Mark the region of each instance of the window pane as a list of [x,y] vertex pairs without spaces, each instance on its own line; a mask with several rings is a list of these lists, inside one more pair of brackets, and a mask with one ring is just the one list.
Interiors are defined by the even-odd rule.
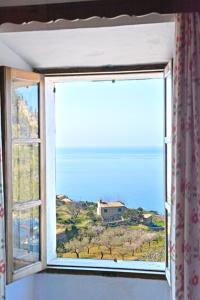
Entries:
[[171,203],[171,187],[172,181],[171,176],[172,168],[171,163],[172,165],[172,146],[171,144],[167,144],[167,171],[166,169],[167,173],[167,202]]
[[167,268],[171,267],[170,266],[171,253],[170,252],[170,241],[171,225],[171,212],[168,210],[166,210],[167,222]]
[[172,102],[171,104],[172,98],[172,79],[170,74],[166,79],[166,113],[167,121],[166,132],[166,136],[169,138],[171,138],[172,119]]
[[19,80],[13,81],[12,96],[12,136],[15,138],[29,138],[27,137],[37,138],[38,136],[38,84],[32,84]]
[[39,144],[22,145],[14,144],[13,147],[13,169],[12,167],[13,173],[13,201],[16,202],[20,201],[22,202],[26,201],[39,200]]
[[39,261],[40,258],[39,239],[40,232],[39,227],[39,207],[35,207],[30,209],[18,211],[13,211],[13,244],[14,242],[13,248],[14,266],[14,270],[18,270],[18,269],[33,263]]

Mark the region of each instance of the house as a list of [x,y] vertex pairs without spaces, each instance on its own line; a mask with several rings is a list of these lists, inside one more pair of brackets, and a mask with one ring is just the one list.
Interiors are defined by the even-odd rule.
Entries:
[[106,202],[101,200],[98,202],[97,209],[97,215],[101,217],[104,221],[112,221],[121,220],[123,214],[126,209],[126,208],[123,202],[119,201]]
[[63,194],[58,194],[57,196],[56,194],[56,199],[59,200],[63,200],[65,197],[65,195]]
[[60,195],[56,195],[56,200],[60,200],[59,201],[64,203],[67,204],[74,202],[68,197],[62,194],[58,194]]
[[148,226],[150,226],[152,223],[152,215],[150,214],[143,214],[142,220],[143,218],[143,223]]

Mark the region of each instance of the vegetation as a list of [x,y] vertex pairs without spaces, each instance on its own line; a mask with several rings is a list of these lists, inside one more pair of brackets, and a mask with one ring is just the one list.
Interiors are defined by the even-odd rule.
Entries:
[[110,259],[121,260],[133,260],[160,261],[165,261],[165,233],[162,226],[164,225],[164,217],[155,212],[151,212],[153,222],[149,227],[142,222],[143,213],[150,213],[141,208],[135,209],[127,209],[123,215],[123,221],[119,223],[114,221],[106,224],[96,213],[97,208],[97,204],[92,202],[76,202],[70,201],[65,203],[57,199],[57,253],[58,257],[83,258]]
[[[13,187],[13,201],[16,202],[22,201],[21,202],[39,199],[39,144],[14,144],[12,148]],[[32,108],[31,108],[28,97],[26,101],[23,97],[23,87],[17,87],[13,93],[12,102],[12,136],[15,138],[25,138],[38,137],[38,120],[37,105],[34,112]],[[29,92],[37,90],[37,86],[29,86]],[[34,100],[37,101],[37,96]]]
[[140,208],[136,209],[127,209],[124,213],[123,215],[124,219],[129,219],[131,221],[135,223],[139,223],[142,218],[143,214],[143,210]]

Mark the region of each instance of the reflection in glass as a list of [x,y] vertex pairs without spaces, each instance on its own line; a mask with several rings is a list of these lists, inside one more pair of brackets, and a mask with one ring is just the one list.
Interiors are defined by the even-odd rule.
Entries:
[[171,225],[171,216],[169,211],[167,209],[166,213],[168,226],[167,227],[167,240],[168,238],[167,245],[167,266],[169,269],[170,265],[171,257],[170,245],[170,241]]
[[172,182],[172,165],[171,167],[172,161],[172,146],[171,144],[167,144],[167,202],[171,203],[171,194],[172,186],[171,188]]
[[26,210],[16,211],[13,212],[13,238],[14,236],[13,243],[14,243],[13,248],[14,266],[14,270],[17,270],[40,260],[39,237],[40,233],[39,226],[39,207],[34,207],[36,208],[31,208]]
[[37,138],[38,136],[38,84],[30,85],[30,83],[24,82],[20,80],[13,81],[12,96],[12,134],[13,138]]
[[36,200],[39,200],[39,144],[28,144],[24,145],[14,144],[13,147],[13,153],[12,157],[13,157],[12,165],[13,179],[13,201],[16,202],[20,201],[20,202]]
[[167,121],[166,136],[170,138],[171,138],[172,119],[172,102],[171,104],[172,98],[172,80],[171,76],[168,76],[166,80],[166,111]]

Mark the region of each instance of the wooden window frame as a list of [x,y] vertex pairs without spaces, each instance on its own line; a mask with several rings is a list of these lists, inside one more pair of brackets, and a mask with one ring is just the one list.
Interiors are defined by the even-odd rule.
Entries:
[[[4,178],[5,199],[6,219],[6,264],[7,268],[6,272],[7,284],[15,280],[42,270],[46,267],[46,194],[45,181],[46,173],[45,150],[45,116],[44,97],[43,76],[39,74],[6,67],[1,67],[0,73],[1,75],[2,98],[3,142],[3,156]],[[35,143],[39,145],[39,189],[40,199],[24,203],[13,204],[12,185],[12,145],[15,144],[33,144]],[[27,81],[31,81],[39,85],[38,110],[39,116],[38,120],[39,134],[38,138],[12,138],[12,133],[11,112],[12,108],[11,104],[12,94],[12,79],[15,78]],[[39,228],[40,232],[39,245],[39,261],[18,269],[14,271],[13,262],[13,209],[25,210],[34,207],[39,207]]]

